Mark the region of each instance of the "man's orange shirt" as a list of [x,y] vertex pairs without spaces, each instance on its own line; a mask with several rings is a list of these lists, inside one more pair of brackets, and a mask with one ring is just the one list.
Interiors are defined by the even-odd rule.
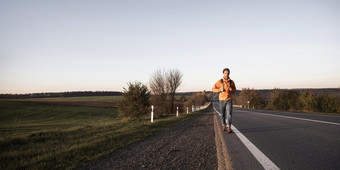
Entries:
[[[231,80],[229,77],[226,81],[223,77],[223,82],[222,84],[221,79],[216,82],[212,89],[213,92],[218,93],[219,93],[219,100],[231,100],[232,98],[231,92],[232,93],[234,93],[236,91],[236,87],[234,81],[231,81]],[[221,93],[219,89],[222,87],[224,87],[224,91],[222,92]],[[232,90],[230,92],[229,89],[231,86]]]

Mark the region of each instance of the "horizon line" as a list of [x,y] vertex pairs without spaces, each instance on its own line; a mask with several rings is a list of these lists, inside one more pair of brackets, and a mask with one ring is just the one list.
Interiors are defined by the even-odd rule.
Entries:
[[[89,91],[86,90],[82,91],[63,91],[45,92],[37,92],[19,93],[0,93],[0,95],[23,95],[34,94],[51,93],[67,93],[84,92],[116,92],[123,93],[123,91],[111,91],[103,90]],[[273,88],[264,88],[260,89],[252,88],[245,88],[235,90],[237,91],[242,91],[242,89],[259,90],[272,90],[276,89],[285,90],[309,90],[331,89],[340,89],[340,87],[328,88],[330,87],[324,88],[279,88],[275,87]],[[213,92],[210,90],[196,90],[192,91],[180,91],[175,93],[185,93],[202,92],[204,91],[209,92]]]

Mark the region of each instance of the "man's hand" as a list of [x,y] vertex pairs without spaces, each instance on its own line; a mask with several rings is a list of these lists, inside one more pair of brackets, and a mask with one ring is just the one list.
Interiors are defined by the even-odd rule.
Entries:
[[229,91],[232,91],[232,88],[230,86]]
[[223,87],[220,87],[219,91],[221,92],[225,91],[223,89]]

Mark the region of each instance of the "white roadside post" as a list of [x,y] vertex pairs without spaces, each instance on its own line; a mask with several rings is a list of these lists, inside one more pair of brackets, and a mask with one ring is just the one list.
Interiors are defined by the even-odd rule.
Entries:
[[153,122],[153,116],[154,112],[153,114],[154,106],[152,104],[151,109],[152,107],[151,116],[151,122]]
[[189,113],[188,108],[187,106],[187,115]]
[[192,105],[192,112],[196,111],[194,109],[194,105]]
[[177,112],[176,113],[178,118],[178,106],[177,108]]

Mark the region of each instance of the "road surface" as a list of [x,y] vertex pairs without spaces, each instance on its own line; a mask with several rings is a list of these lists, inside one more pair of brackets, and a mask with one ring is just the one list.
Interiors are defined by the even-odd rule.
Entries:
[[[234,169],[339,169],[340,165],[340,116],[335,116],[319,115],[302,113],[280,112],[274,111],[260,110],[234,109],[233,116],[233,128],[238,133],[224,134],[224,140],[226,141],[229,155]],[[255,146],[261,154],[254,155],[251,150],[247,148],[249,143]],[[239,134],[243,135],[248,141],[245,145],[240,139]],[[263,159],[268,159],[274,168],[261,164],[268,164],[268,162],[263,163]],[[220,116],[218,120],[221,121]]]

